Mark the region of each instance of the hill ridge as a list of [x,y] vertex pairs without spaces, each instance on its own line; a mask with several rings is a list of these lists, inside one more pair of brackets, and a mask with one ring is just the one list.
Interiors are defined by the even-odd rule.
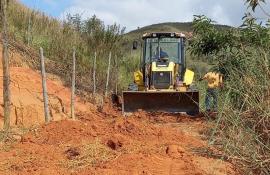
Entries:
[[[145,33],[150,32],[178,32],[189,33],[193,31],[192,26],[192,22],[165,22],[161,23],[158,23],[145,26],[131,31],[125,34],[128,38],[133,39],[139,38],[141,36]],[[220,24],[215,24],[215,26],[219,28],[226,29],[232,28],[234,27],[226,25]]]

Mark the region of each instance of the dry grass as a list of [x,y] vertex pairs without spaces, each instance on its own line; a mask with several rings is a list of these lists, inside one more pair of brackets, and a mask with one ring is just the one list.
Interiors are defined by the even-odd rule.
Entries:
[[[132,62],[134,59],[125,59],[122,44],[124,42],[122,34],[124,30],[118,24],[107,26],[100,20],[97,18],[92,18],[88,20],[82,20],[79,15],[76,19],[70,17],[63,21],[50,17],[39,11],[30,9],[25,6],[18,0],[10,0],[8,22],[9,20],[9,28],[10,40],[20,43],[27,49],[23,49],[26,53],[28,57],[33,58],[32,53],[35,53],[34,61],[31,60],[31,66],[35,68],[39,69],[39,56],[38,51],[41,46],[44,50],[44,56],[51,62],[46,62],[46,68],[47,72],[60,76],[67,86],[70,84],[70,73],[72,62],[72,52],[74,47],[76,48],[77,70],[76,86],[82,91],[92,92],[93,88],[93,62],[94,52],[97,52],[97,65],[96,74],[97,92],[103,93],[106,80],[106,72],[108,61],[108,56],[110,51],[112,52],[111,77],[109,84],[109,90],[114,90],[116,86],[115,80],[119,77],[118,89],[121,88],[122,82],[127,83],[128,79],[124,76],[119,76],[119,69],[125,76],[129,68],[130,67],[134,67]],[[122,62],[130,65],[128,67],[122,66]],[[77,26],[76,22],[80,22],[80,26]],[[28,64],[29,59],[25,60]],[[31,50],[31,53],[26,51]],[[91,25],[94,24],[98,26]]]
[[80,148],[71,148],[66,151],[67,155],[67,160],[66,161],[61,163],[65,168],[72,170],[77,170],[93,166],[110,161],[117,158],[119,155],[117,152],[102,144],[101,144],[99,140],[97,140],[93,143],[84,145]]

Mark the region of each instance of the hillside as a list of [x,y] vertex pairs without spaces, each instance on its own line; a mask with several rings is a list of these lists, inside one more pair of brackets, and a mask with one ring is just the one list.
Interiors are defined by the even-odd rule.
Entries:
[[[70,84],[70,71],[72,63],[72,58],[74,47],[76,51],[77,75],[77,87],[82,91],[93,92],[93,78],[94,58],[95,52],[97,56],[96,68],[96,91],[104,94],[107,77],[108,58],[111,52],[111,77],[110,77],[107,90],[112,91],[125,88],[130,80],[127,80],[126,76],[120,76],[119,74],[125,75],[129,73],[129,68],[127,68],[121,64],[124,60],[124,52],[121,46],[123,39],[122,35],[124,31],[119,25],[105,25],[102,20],[101,20],[95,16],[93,16],[85,20],[78,16],[68,16],[64,21],[51,17],[47,16],[42,12],[28,8],[19,1],[17,0],[10,0],[9,13],[9,28],[10,40],[15,41],[29,48],[34,51],[35,55],[39,55],[39,48],[42,47],[44,51],[44,56],[57,65],[52,66],[48,65],[48,72],[58,75],[63,80],[66,85]],[[36,68],[39,67],[39,61],[34,61],[32,66]],[[124,62],[132,66],[130,59]],[[118,82],[113,81],[117,78]],[[116,72],[120,70],[122,72]]]
[[[168,22],[164,23],[154,24],[147,26],[128,32],[126,35],[128,38],[133,39],[139,39],[144,33],[153,32],[178,32],[189,33],[193,31],[192,24],[192,22]],[[230,26],[222,25],[214,25],[218,28],[222,29],[226,29],[231,28]]]

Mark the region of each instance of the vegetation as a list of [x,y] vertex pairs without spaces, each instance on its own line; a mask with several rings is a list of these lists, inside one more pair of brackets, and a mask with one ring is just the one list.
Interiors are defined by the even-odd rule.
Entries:
[[243,168],[247,174],[269,174],[270,170],[270,141],[269,137],[270,119],[270,63],[270,53],[269,49],[270,43],[270,28],[256,23],[256,19],[249,16],[244,17],[244,23],[240,28],[227,30],[218,30],[213,27],[213,21],[204,16],[195,16],[194,23],[194,36],[191,43],[190,48],[193,55],[207,57],[209,61],[215,63],[213,70],[219,71],[223,73],[225,77],[225,87],[222,92],[221,97],[224,101],[219,113],[220,113],[216,126],[213,130],[212,141],[217,144],[222,145],[227,156]]
[[[137,51],[132,51],[130,41],[141,38],[142,34],[148,31],[174,31],[178,32],[183,31],[188,32],[192,30],[191,23],[167,23],[154,25],[137,30],[124,34],[125,29],[116,24],[107,26],[99,19],[95,16],[83,21],[80,15],[68,15],[66,19],[61,22],[58,20],[47,16],[43,13],[33,10],[27,8],[15,0],[10,0],[8,15],[9,25],[9,31],[10,39],[22,45],[26,45],[30,48],[34,49],[35,54],[31,52],[27,52],[33,60],[27,60],[33,68],[40,69],[38,51],[41,46],[44,50],[44,56],[50,60],[46,61],[46,71],[60,76],[69,87],[71,83],[72,55],[73,49],[75,46],[77,61],[77,76],[76,78],[77,94],[81,92],[93,92],[93,83],[94,59],[95,51],[97,54],[96,85],[98,93],[105,93],[105,86],[106,82],[109,53],[112,52],[112,61],[110,74],[109,91],[115,91],[119,92],[127,87],[132,80],[132,72],[140,67],[139,59],[141,53]],[[197,68],[191,65],[192,67]]]
[[[107,26],[95,16],[83,21],[79,15],[68,15],[66,19],[62,23],[56,19],[49,17],[42,13],[37,11],[31,10],[27,8],[15,0],[10,0],[9,12],[8,15],[10,28],[9,33],[12,40],[32,48],[33,48],[37,54],[40,46],[44,49],[44,54],[49,60],[46,68],[49,73],[53,73],[60,76],[69,86],[71,82],[72,54],[74,48],[76,48],[77,69],[76,86],[81,91],[93,92],[93,81],[94,53],[97,52],[97,73],[96,71],[97,89],[98,93],[104,93],[106,81],[106,72],[108,64],[109,53],[112,52],[112,62],[110,71],[111,77],[109,84],[109,91],[113,91],[116,89],[122,89],[126,87],[129,80],[126,75],[131,75],[130,70],[135,69],[136,65],[133,64],[134,60],[127,58],[126,51],[122,46],[124,39],[123,34],[126,28],[121,28],[121,26],[116,24]],[[37,69],[40,68],[39,61],[32,61],[31,66]]]

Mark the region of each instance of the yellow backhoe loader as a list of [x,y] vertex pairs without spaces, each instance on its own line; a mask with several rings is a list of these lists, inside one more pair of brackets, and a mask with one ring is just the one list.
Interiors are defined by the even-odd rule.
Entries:
[[[185,47],[185,43],[186,39],[184,34],[180,33],[147,33],[143,35],[143,43],[141,44],[143,51],[141,62],[141,70],[134,72],[134,83],[129,86],[128,91],[123,91],[123,103],[122,109],[124,114],[135,112],[139,110],[150,112],[186,113],[189,115],[195,115],[199,113],[199,92],[192,88],[194,76],[194,72],[186,68]],[[136,40],[133,44],[133,49],[137,49],[139,44]]]

